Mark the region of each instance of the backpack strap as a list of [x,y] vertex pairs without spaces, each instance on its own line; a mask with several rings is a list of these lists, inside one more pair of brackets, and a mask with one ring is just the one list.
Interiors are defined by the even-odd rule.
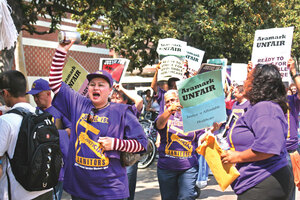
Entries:
[[[14,113],[20,115],[24,118],[29,111],[21,107],[19,107],[12,109],[5,113],[6,114],[10,113]],[[7,178],[8,190],[8,199],[10,200],[12,199],[11,194],[11,185],[9,175],[7,170],[8,168],[8,164],[7,162],[6,173]],[[11,158],[10,160],[9,156],[7,152],[5,152],[7,159],[8,162],[10,162]]]
[[22,116],[23,117],[27,116],[26,115],[29,111],[24,108],[20,107],[15,107],[17,108],[12,109],[7,112],[6,113],[6,114],[10,113],[14,113]]
[[10,160],[7,152],[4,154],[6,154],[7,160],[8,161],[6,165],[6,174],[7,178],[8,190],[8,199],[11,200],[12,199],[11,196],[11,187],[10,180],[7,169],[8,169],[8,164],[9,160]]

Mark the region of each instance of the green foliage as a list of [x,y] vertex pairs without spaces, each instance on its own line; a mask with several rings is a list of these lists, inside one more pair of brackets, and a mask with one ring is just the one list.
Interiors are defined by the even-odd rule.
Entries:
[[[78,28],[82,35],[82,39],[87,46],[104,43],[108,48],[112,49],[121,56],[131,60],[129,70],[136,68],[142,69],[146,64],[153,64],[157,62],[157,56],[156,49],[159,39],[164,38],[175,38],[186,41],[188,45],[205,51],[204,63],[207,58],[227,58],[229,63],[236,62],[246,62],[251,59],[252,48],[255,30],[269,28],[294,26],[294,33],[292,54],[299,59],[300,55],[299,48],[300,0],[269,0],[265,1],[251,0],[205,0],[201,1],[191,0],[106,0],[99,1],[87,0],[33,0],[29,2],[20,0],[14,2],[19,2],[23,9],[23,28],[31,33],[37,33],[32,25],[36,22],[38,16],[50,15],[52,23],[48,32],[53,32],[57,27],[65,13],[71,13],[73,19],[79,21]],[[97,25],[102,27],[102,33],[93,31],[93,25]]]

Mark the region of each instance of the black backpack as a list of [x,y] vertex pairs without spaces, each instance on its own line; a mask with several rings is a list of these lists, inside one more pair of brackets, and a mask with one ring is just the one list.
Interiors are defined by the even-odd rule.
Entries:
[[[28,191],[39,191],[55,187],[57,185],[60,171],[62,166],[62,155],[59,144],[59,134],[57,129],[52,121],[52,115],[46,112],[42,113],[32,113],[22,108],[14,108],[6,113],[14,113],[23,116],[23,119],[20,128],[14,154],[12,160],[8,157],[11,165],[12,171],[17,181]],[[9,187],[9,193],[10,191],[10,185]]]

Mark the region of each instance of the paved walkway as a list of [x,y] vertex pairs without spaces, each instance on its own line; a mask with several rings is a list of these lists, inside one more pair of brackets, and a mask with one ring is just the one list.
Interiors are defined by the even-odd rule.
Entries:
[[[135,196],[135,200],[161,200],[156,172],[156,163],[157,159],[152,165],[145,169],[139,169],[138,172],[136,191]],[[197,199],[210,200],[236,200],[237,198],[233,191],[232,191],[230,186],[223,192],[220,188],[213,176],[209,176],[208,186],[201,190],[200,198]],[[62,199],[63,200],[71,200],[70,195],[64,193]],[[300,193],[298,190],[296,193],[296,200],[300,200]]]
[[[138,200],[161,200],[159,189],[159,186],[156,173],[156,162],[154,162],[151,166],[145,169],[139,169],[138,171],[137,186],[135,195],[135,199]],[[223,193],[221,190],[219,186],[215,180],[213,176],[209,176],[208,186],[201,190],[200,198],[197,199],[216,200],[237,200],[236,196],[229,186]]]

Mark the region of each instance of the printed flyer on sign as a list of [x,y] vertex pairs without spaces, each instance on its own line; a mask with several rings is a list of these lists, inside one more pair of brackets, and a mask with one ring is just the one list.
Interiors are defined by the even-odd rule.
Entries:
[[167,38],[165,39],[160,39],[158,43],[157,52],[159,54],[159,58],[161,63],[160,65],[160,69],[158,73],[158,81],[164,80],[168,80],[169,78],[174,77],[181,79],[182,79],[185,72],[186,72],[186,68],[183,65],[184,60],[186,55],[186,42],[171,38]]
[[196,48],[189,46],[187,46],[186,49],[186,59],[188,62],[188,70],[191,75],[195,74],[199,69],[201,65],[205,52]]
[[183,107],[182,111],[182,115],[184,132],[192,131],[201,129],[206,128],[212,126],[214,122],[224,122],[226,119],[225,100],[224,102],[225,97],[223,89],[221,74],[221,70],[212,71],[200,74],[185,80],[176,82],[178,90],[179,98],[180,102]]
[[86,96],[88,95],[88,91],[87,84],[88,86],[88,81],[86,78],[88,71],[83,68],[78,62],[71,57],[69,57],[68,60],[63,69],[62,77],[63,81],[67,84],[73,89],[81,94],[81,95]]
[[223,59],[207,59],[207,63],[210,64],[221,65],[222,67],[222,78],[224,84],[226,79],[226,74],[227,64],[228,60],[225,58],[221,58]]
[[197,73],[198,74],[199,74],[210,71],[217,70],[222,70],[222,65],[218,65],[212,64],[203,63]]
[[251,60],[254,67],[258,64],[274,64],[279,68],[283,81],[288,82],[290,81],[289,69],[287,67],[287,62],[290,57],[293,35],[294,27],[288,27],[286,28],[274,28],[270,29],[256,30],[254,40],[252,52],[252,56]]
[[243,85],[245,80],[246,80],[247,76],[247,64],[241,63],[232,63],[231,68],[231,80],[233,85]]
[[100,64],[99,69],[102,70],[108,71],[112,76],[112,77],[116,83],[120,83],[122,79],[122,77],[124,77],[128,67],[130,60],[123,58],[100,58]]

